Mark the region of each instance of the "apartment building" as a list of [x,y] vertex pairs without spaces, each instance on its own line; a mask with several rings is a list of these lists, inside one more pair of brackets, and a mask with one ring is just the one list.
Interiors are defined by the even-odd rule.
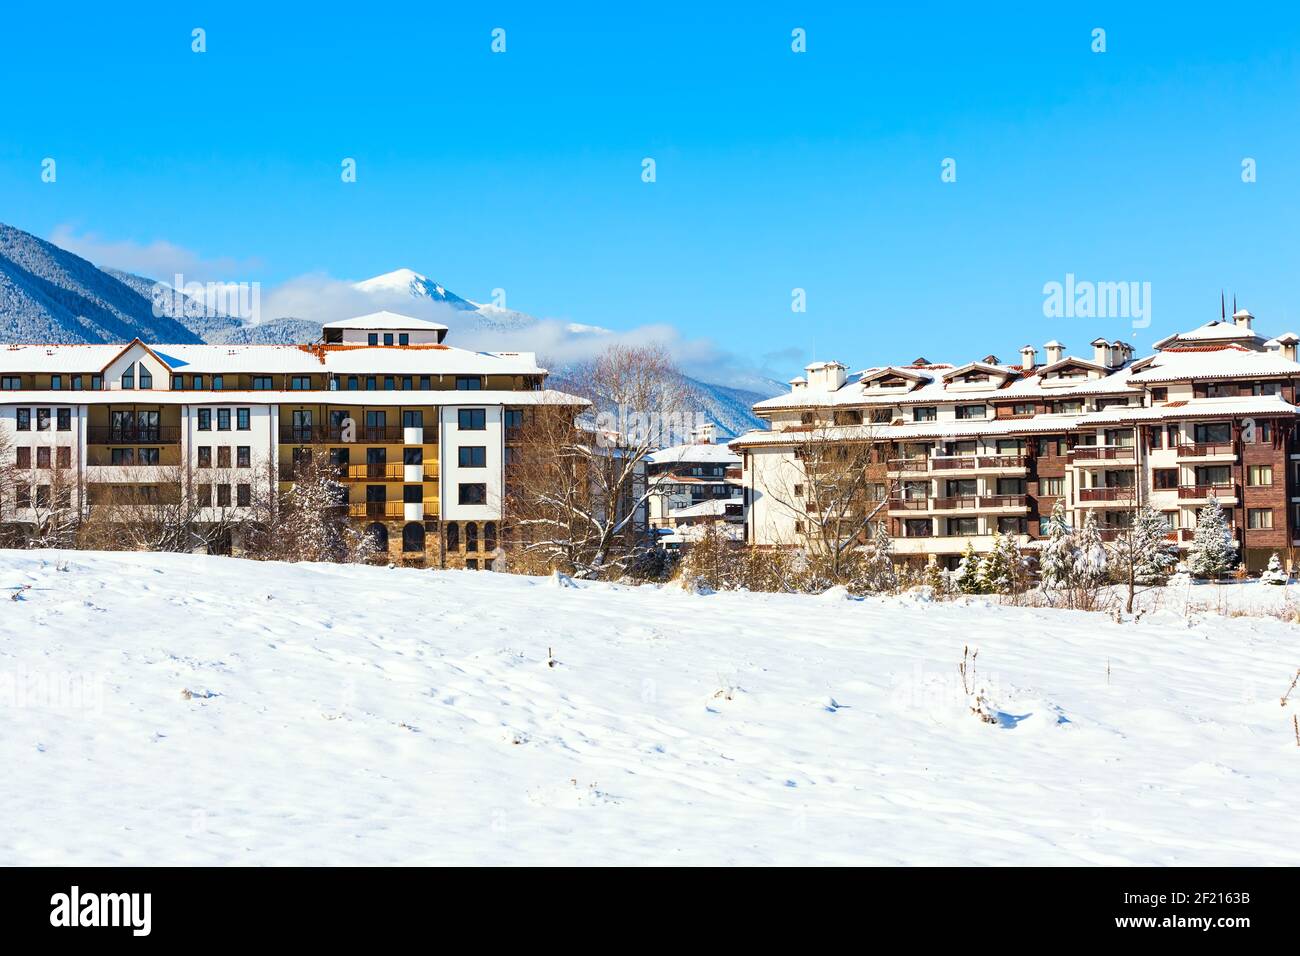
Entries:
[[19,526],[32,523],[54,496],[81,515],[110,500],[149,503],[186,499],[214,521],[250,505],[262,481],[285,491],[303,458],[324,453],[338,470],[350,519],[368,530],[393,559],[444,567],[489,568],[502,549],[500,522],[505,470],[534,408],[541,403],[581,408],[585,401],[544,387],[547,373],[531,353],[469,351],[444,344],[448,327],[386,311],[323,325],[321,340],[311,345],[150,345],[137,340],[125,345],[0,345],[0,433],[19,473],[15,488],[0,490],[0,521]]
[[747,540],[761,546],[799,546],[807,531],[785,488],[808,442],[868,443],[880,473],[863,507],[879,502],[898,557],[953,566],[970,541],[978,551],[990,548],[994,532],[1013,535],[1028,550],[1044,537],[1046,520],[1059,500],[1076,526],[1095,513],[1104,538],[1113,539],[1143,502],[1164,515],[1170,539],[1184,550],[1193,538],[1198,512],[1213,496],[1226,509],[1247,567],[1260,569],[1272,554],[1300,544],[1300,446],[1296,431],[1299,336],[1291,332],[1271,339],[1254,330],[1254,316],[1246,310],[1156,342],[1153,354],[1138,358],[1124,340],[1095,339],[1083,356],[1069,355],[1064,343],[1049,341],[1041,361],[1036,347],[1024,345],[1018,363],[1004,363],[993,355],[961,364],[941,364],[919,358],[909,365],[866,368],[852,375],[841,362],[811,363],[785,394],[753,406],[771,428],[745,434],[729,443],[743,458]]
[[716,443],[715,425],[709,423],[694,429],[691,442],[661,449],[646,456],[646,473],[651,493],[647,500],[649,525],[656,529],[670,529],[678,525],[672,513],[692,508],[700,509],[695,517],[706,514],[724,515],[727,511],[722,502],[739,503],[742,499],[742,457],[726,445]]

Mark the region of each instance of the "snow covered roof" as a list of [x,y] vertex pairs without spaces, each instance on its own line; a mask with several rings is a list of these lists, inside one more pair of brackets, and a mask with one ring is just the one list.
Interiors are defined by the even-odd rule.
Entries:
[[1094,425],[1117,424],[1175,419],[1232,416],[1284,417],[1300,415],[1300,409],[1278,396],[1245,396],[1224,398],[1201,398],[1172,402],[1150,407],[1115,407],[1084,416],[1080,420],[1081,425]]
[[83,405],[122,404],[130,401],[152,405],[234,405],[253,402],[260,404],[287,403],[294,404],[325,402],[336,405],[397,406],[515,406],[552,405],[583,408],[591,403],[585,399],[553,389],[527,390],[378,390],[304,391],[239,390],[203,391],[152,389],[148,390],[6,391],[0,394],[0,402],[7,404],[44,404]]
[[[411,374],[434,375],[476,374],[544,374],[532,352],[479,352],[442,345],[388,346],[340,345],[314,346],[286,345],[216,345],[164,344],[145,346],[174,371],[214,374],[256,373],[273,374],[331,371],[342,374]],[[0,372],[98,373],[124,350],[123,344],[106,345],[14,345],[0,347]]]
[[384,310],[377,312],[323,324],[322,329],[402,330],[407,331],[421,330],[426,331],[448,331],[446,325],[388,311]]
[[[1251,342],[1264,343],[1267,337],[1246,326],[1241,326],[1230,320],[1214,320],[1189,331],[1175,333],[1153,344],[1157,351],[1177,342]],[[1250,315],[1239,309],[1238,316],[1244,313],[1243,318]]]
[[734,507],[742,505],[743,500],[740,496],[731,498],[715,498],[681,508],[669,510],[669,517],[675,519],[716,516],[725,516],[728,504]]
[[716,464],[741,465],[741,459],[724,444],[700,443],[694,443],[673,446],[650,453],[646,458],[647,464],[709,463]]
[[1233,344],[1205,349],[1167,349],[1159,352],[1148,361],[1144,361],[1142,369],[1129,377],[1136,384],[1151,384],[1212,378],[1238,378],[1300,376],[1300,363],[1287,359],[1278,352],[1270,350],[1261,351]]

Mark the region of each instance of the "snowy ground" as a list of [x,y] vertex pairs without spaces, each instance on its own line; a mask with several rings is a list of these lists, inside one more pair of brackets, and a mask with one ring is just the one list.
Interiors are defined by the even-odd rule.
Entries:
[[[0,586],[26,589],[0,603],[0,864],[688,863],[973,864],[1300,864],[1300,755],[1291,721],[1300,704],[1278,705],[1300,662],[1297,627],[1272,619],[1191,614],[1173,599],[1138,623],[1121,625],[1101,615],[992,606],[738,594],[701,596],[660,588],[558,587],[548,580],[481,573],[273,564],[174,555],[0,552]],[[980,650],[975,671],[998,723],[971,716],[957,669],[965,646]]]

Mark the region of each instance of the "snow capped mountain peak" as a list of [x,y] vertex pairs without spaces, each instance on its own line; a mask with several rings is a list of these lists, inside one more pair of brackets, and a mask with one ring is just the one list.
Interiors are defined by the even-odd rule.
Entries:
[[420,273],[408,268],[400,268],[387,273],[354,283],[352,287],[370,294],[406,294],[418,298],[426,298],[446,303],[456,308],[473,311],[474,305],[451,292],[439,283]]

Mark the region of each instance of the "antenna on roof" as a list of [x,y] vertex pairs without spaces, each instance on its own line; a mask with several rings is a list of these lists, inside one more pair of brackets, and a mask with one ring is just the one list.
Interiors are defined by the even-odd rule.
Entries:
[[1224,296],[1224,292],[1221,288],[1221,320],[1226,319],[1226,310]]

